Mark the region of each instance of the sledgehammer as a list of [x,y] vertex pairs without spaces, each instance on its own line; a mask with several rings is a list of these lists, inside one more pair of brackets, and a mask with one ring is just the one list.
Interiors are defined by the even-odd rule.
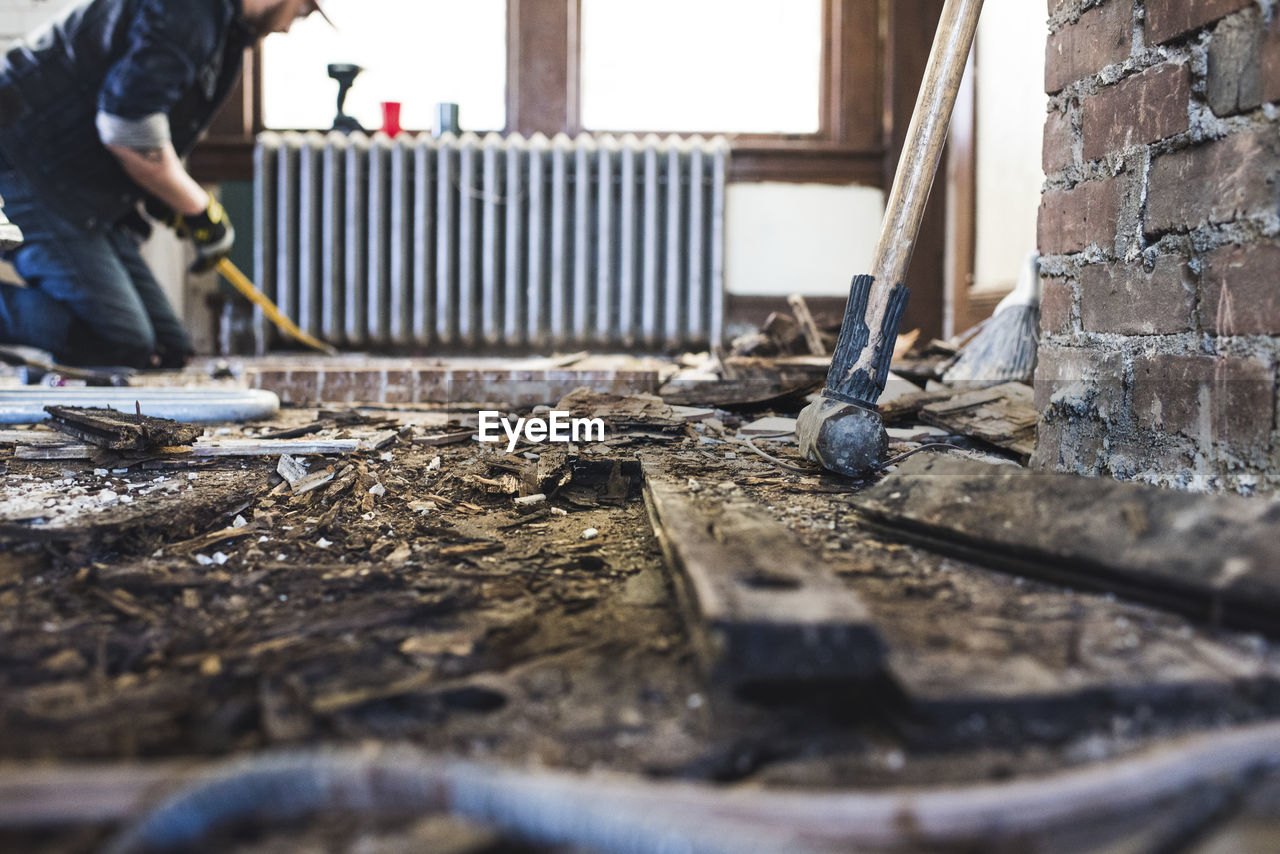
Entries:
[[891,357],[909,292],[903,284],[947,133],[948,127],[982,7],[982,0],[946,0],[883,220],[871,274],[854,277],[840,334],[822,395],[800,413],[797,428],[801,454],[833,471],[856,477],[873,472],[886,452],[888,441],[876,403],[885,386]]

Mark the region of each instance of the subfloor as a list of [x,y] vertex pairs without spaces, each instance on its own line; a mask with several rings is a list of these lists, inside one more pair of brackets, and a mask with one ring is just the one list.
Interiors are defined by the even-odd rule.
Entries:
[[[764,415],[795,415],[796,402],[671,414],[646,429],[642,418],[602,443],[581,446],[521,445],[513,456],[468,438],[477,407],[423,404],[287,408],[272,422],[211,428],[214,440],[253,439],[301,427],[309,439],[365,438],[366,449],[342,455],[299,457],[334,476],[320,487],[296,494],[278,473],[279,453],[243,457],[49,460],[4,459],[0,563],[0,764],[24,761],[208,760],[285,747],[406,743],[435,754],[524,767],[615,771],[655,778],[792,788],[877,788],[1015,779],[1128,755],[1175,735],[1280,715],[1280,650],[1257,635],[1211,629],[1150,608],[1006,575],[882,539],[861,529],[847,499],[864,485],[824,473],[800,474],[733,442],[739,426]],[[634,460],[640,450],[656,452],[689,489],[743,496],[761,505],[811,547],[868,606],[888,648],[887,674],[868,683],[816,690],[779,686],[737,698],[706,684],[645,506]],[[436,819],[409,825],[363,825],[337,820],[210,843],[208,850],[245,852],[526,851],[492,833]],[[0,851],[94,852],[116,829],[108,824],[42,833],[0,832]],[[789,465],[805,467],[789,441],[758,442]],[[549,500],[528,508],[514,504],[532,476]],[[1193,833],[1177,851],[1207,851]]]

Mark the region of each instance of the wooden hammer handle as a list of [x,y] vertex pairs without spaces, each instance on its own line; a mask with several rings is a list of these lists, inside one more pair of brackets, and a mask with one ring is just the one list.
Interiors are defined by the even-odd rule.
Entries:
[[887,380],[890,358],[907,297],[904,281],[948,131],[949,124],[983,4],[982,0],[946,0],[938,25],[935,38],[886,209],[870,275],[855,277],[825,391],[826,396],[866,405],[874,405]]
[[943,9],[885,213],[871,271],[878,284],[871,296],[870,307],[886,302],[888,289],[903,282],[909,265],[934,178],[940,162],[953,110],[976,31],[983,0],[947,0]]

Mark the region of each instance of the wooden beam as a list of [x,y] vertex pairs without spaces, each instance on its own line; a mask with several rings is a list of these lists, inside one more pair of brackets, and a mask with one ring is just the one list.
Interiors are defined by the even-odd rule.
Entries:
[[879,673],[884,649],[870,615],[856,595],[830,571],[822,557],[808,549],[783,525],[740,493],[716,492],[710,483],[696,492],[668,470],[669,458],[653,453],[641,453],[645,497],[654,528],[673,574],[694,644],[702,664],[714,684],[742,689],[759,683],[851,681],[869,678]]
[[528,135],[539,131],[550,136],[563,130],[572,133],[578,129],[577,74],[577,0],[509,0],[508,23],[508,56],[507,131]]

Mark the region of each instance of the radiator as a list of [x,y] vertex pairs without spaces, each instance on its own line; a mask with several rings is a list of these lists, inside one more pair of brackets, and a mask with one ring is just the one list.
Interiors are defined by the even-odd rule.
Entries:
[[[719,343],[723,317],[725,193],[728,147],[724,139],[588,136],[410,136],[268,133],[259,136],[255,157],[256,283],[304,330],[337,346],[375,350],[534,351],[553,347],[584,346],[656,350]],[[271,344],[272,329],[258,316],[254,333],[260,353]]]

